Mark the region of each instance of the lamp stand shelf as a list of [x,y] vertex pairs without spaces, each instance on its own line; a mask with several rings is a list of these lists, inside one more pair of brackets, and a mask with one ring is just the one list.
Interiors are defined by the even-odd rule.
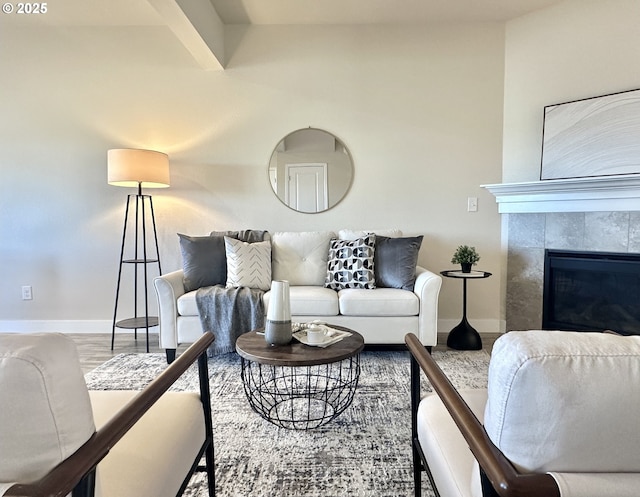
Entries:
[[[152,199],[151,195],[143,195],[141,185],[139,185],[137,194],[128,195],[125,213],[119,268],[114,310],[111,343],[111,350],[114,350],[115,332],[116,328],[129,329],[134,329],[134,337],[137,341],[137,330],[145,328],[146,332],[146,351],[149,352],[149,328],[157,326],[159,322],[158,317],[149,315],[148,285],[148,265],[157,264],[159,274],[162,274],[159,253],[157,234]],[[134,299],[133,303],[134,317],[121,320],[117,320],[117,315],[122,274],[124,264],[131,264],[134,268]],[[130,210],[135,202],[135,233],[134,258],[125,260],[124,256]],[[145,206],[148,202],[155,244],[155,258],[148,258],[147,245],[147,231],[146,220],[147,214]],[[143,315],[138,315],[138,302],[139,284],[138,269],[141,265],[143,269],[144,289],[144,311]],[[142,258],[139,257],[139,243],[140,239],[142,247]]]

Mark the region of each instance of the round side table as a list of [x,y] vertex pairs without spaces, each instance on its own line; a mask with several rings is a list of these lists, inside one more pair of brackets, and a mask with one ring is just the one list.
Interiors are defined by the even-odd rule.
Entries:
[[479,334],[469,323],[467,319],[467,280],[488,278],[493,273],[482,271],[472,271],[469,273],[464,273],[459,270],[447,270],[441,271],[441,275],[451,278],[463,279],[463,316],[461,322],[450,331],[447,340],[447,346],[457,350],[478,350],[482,349],[482,342]]

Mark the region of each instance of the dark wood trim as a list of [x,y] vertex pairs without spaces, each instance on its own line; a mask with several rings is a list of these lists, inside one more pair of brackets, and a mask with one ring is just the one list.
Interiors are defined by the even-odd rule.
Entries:
[[560,493],[556,483],[551,475],[538,473],[528,474],[519,473],[497,447],[492,443],[482,425],[416,336],[412,334],[406,334],[405,341],[411,354],[421,369],[427,376],[433,388],[439,396],[455,422],[485,474],[492,487],[500,497],[560,497]]
[[[214,339],[213,333],[208,332],[192,345],[143,390],[139,393],[72,455],[62,462],[41,479],[30,484],[16,484],[5,493],[5,497],[66,497],[82,479],[97,466],[110,450],[145,413],[199,357],[204,357],[205,364],[207,349]],[[209,390],[207,385],[206,393],[208,398]],[[92,490],[86,495],[94,495]],[[206,429],[211,430],[210,424]],[[213,435],[207,434],[207,438]]]

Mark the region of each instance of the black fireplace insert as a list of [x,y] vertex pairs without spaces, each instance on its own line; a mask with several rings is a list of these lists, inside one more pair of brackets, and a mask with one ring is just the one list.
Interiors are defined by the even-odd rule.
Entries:
[[612,330],[625,335],[640,335],[640,254],[632,253],[588,252],[546,249],[545,254],[543,301],[543,329],[556,329],[580,331],[593,331]]

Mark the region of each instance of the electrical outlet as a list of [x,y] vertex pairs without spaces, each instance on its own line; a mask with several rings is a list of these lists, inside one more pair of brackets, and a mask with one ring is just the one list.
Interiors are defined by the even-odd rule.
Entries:
[[32,287],[30,286],[22,286],[22,300],[32,300],[33,298],[32,291]]
[[477,197],[468,197],[468,212],[476,212],[478,209],[478,201]]

